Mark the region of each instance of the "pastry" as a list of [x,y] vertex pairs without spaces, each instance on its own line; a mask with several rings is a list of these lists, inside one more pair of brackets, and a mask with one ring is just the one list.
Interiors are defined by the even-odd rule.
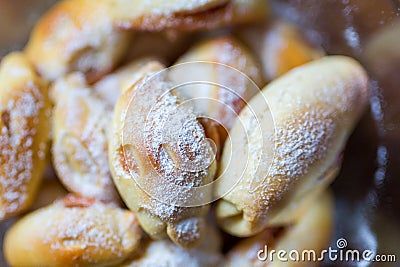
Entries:
[[36,75],[32,67],[26,59],[23,54],[15,52],[7,56],[1,61],[0,70],[0,190],[0,220],[27,210],[34,200],[45,168],[49,136],[49,120],[51,104],[47,94],[47,84]]
[[93,90],[86,84],[85,77],[79,73],[73,73],[62,79],[57,80],[53,85],[52,90],[55,102],[53,117],[53,127],[52,131],[53,139],[52,153],[54,166],[59,178],[69,191],[85,197],[94,198],[108,202],[112,201],[117,202],[119,198],[113,183],[108,163],[108,156],[107,152],[108,146],[108,127],[111,121],[112,115],[112,109],[94,94]]
[[[111,139],[109,143],[109,158],[114,181],[123,199],[128,207],[135,212],[142,227],[153,239],[160,239],[169,236],[174,242],[183,247],[191,247],[196,245],[202,237],[205,223],[204,218],[208,210],[207,203],[211,201],[211,190],[203,191],[201,186],[211,182],[216,171],[215,152],[206,138],[204,129],[191,108],[182,103],[179,95],[175,95],[173,91],[169,91],[173,86],[168,77],[168,71],[153,76],[154,72],[150,72],[123,93],[116,104],[114,111]],[[161,71],[163,66],[155,61]]]
[[[284,227],[268,229],[254,236],[241,241],[232,249],[228,252],[226,261],[222,266],[229,267],[251,266],[258,267],[266,266],[270,267],[281,266],[318,266],[322,260],[317,261],[320,258],[322,250],[328,247],[333,231],[333,207],[333,200],[330,192],[328,191],[317,197],[316,201],[308,207],[307,211],[296,221],[290,225]],[[282,250],[288,253],[283,257],[288,259],[288,261],[280,261],[276,253],[271,255],[272,250],[278,251]],[[314,251],[316,256],[315,261],[312,257],[308,262],[308,255],[302,251]],[[296,259],[296,253],[289,255],[292,251],[297,251],[299,254],[299,260]],[[304,253],[306,260],[301,259]]]
[[8,263],[12,266],[41,266],[45,267],[58,266],[114,266],[122,262],[136,251],[139,247],[142,234],[136,217],[132,212],[95,201],[91,199],[79,198],[71,195],[46,207],[33,212],[24,217],[11,227],[7,233],[4,242],[4,252]]
[[291,71],[266,86],[261,93],[254,97],[244,109],[230,132],[232,146],[225,146],[219,170],[222,176],[217,179],[223,181],[216,184],[215,194],[223,198],[217,202],[216,215],[221,227],[226,231],[236,236],[250,236],[260,232],[268,226],[277,226],[292,222],[304,206],[319,191],[323,190],[334,178],[340,168],[341,156],[348,138],[368,103],[368,78],[363,68],[353,59],[342,56],[330,56],[306,64]]
[[64,78],[56,81],[52,88],[55,104],[53,120],[53,161],[61,182],[72,192],[87,197],[93,197],[107,202],[112,201],[117,202],[119,198],[112,181],[108,163],[108,128],[111,121],[113,108],[122,91],[140,78],[142,74],[154,70],[159,70],[156,65],[152,63],[152,58],[143,58],[134,61],[113,73],[108,75],[92,86],[86,84],[84,76],[79,73],[71,74]]
[[250,46],[262,63],[264,74],[267,80],[272,80],[282,75],[295,67],[299,66],[310,61],[320,58],[324,55],[324,51],[320,48],[312,45],[308,42],[296,27],[290,23],[278,20],[270,24],[260,27],[246,28],[239,33],[243,40]]
[[77,71],[84,73],[90,83],[96,81],[115,67],[126,53],[135,31],[149,30],[158,32],[166,29],[183,30],[208,29],[214,27],[252,21],[256,20],[265,15],[264,1],[260,0],[242,1],[238,0],[232,1],[222,0],[188,1],[177,0],[161,1],[152,1],[142,0],[129,3],[123,0],[104,0],[94,2],[90,0],[64,0],[55,5],[49,12],[45,14],[34,28],[25,50],[29,58],[34,64],[40,74],[47,79],[54,80],[70,72]]
[[27,56],[33,63],[40,74],[45,78],[52,81],[65,75],[70,72],[77,71],[84,73],[89,81],[94,81],[98,79],[103,75],[111,71],[113,67],[117,64],[126,51],[133,34],[125,31],[119,31],[114,28],[112,18],[106,6],[108,1],[72,0],[66,0],[59,2],[46,13],[44,15],[35,26],[25,49]]
[[[183,66],[181,75],[185,81],[191,81],[202,80],[218,84],[220,86],[214,86],[202,83],[193,85],[181,91],[185,98],[189,99],[193,99],[193,104],[203,116],[210,118],[220,125],[220,135],[222,138],[221,143],[223,144],[228,130],[230,130],[239,112],[250,98],[259,92],[259,88],[265,85],[260,64],[247,48],[233,37],[227,36],[221,36],[208,39],[197,44],[180,57],[176,64],[198,61],[214,62],[219,64],[198,65],[198,69],[189,70]],[[227,65],[228,67],[219,65],[221,64]]]
[[[262,260],[269,250],[299,251],[314,250],[317,255],[328,246],[333,228],[333,200],[327,188],[339,172],[346,142],[368,103],[369,81],[364,69],[353,59],[343,56],[324,56],[324,51],[310,42],[295,25],[277,19],[291,14],[284,13],[297,4],[272,5],[277,16],[269,19],[269,2],[263,0],[59,0],[34,27],[23,53],[12,53],[0,65],[0,215],[3,245],[0,265],[21,266],[25,267],[68,266],[166,266],[311,266],[317,265],[316,261],[280,262],[279,258]],[[394,65],[398,60],[396,49],[386,47],[398,30],[391,27],[386,34],[376,34],[361,52],[351,26],[330,36],[345,39],[364,63],[375,65],[367,69],[381,77],[387,75],[387,64]],[[371,23],[361,24],[354,20],[355,29]],[[216,226],[225,231],[222,239]],[[335,40],[328,49],[335,48]]]
[[[268,14],[268,7],[265,1],[261,0],[231,0],[229,1],[219,1],[219,5],[207,10],[205,9],[201,12],[178,12],[172,13],[167,9],[158,15],[148,16],[136,16],[130,13],[126,14],[120,12],[118,20],[118,24],[121,28],[130,29],[152,31],[159,31],[169,29],[180,31],[209,30],[219,27],[253,23],[265,19]],[[188,7],[193,7],[189,5],[196,2],[200,5],[208,1],[190,1]],[[185,6],[186,1],[179,1]],[[122,5],[121,9],[125,8]]]

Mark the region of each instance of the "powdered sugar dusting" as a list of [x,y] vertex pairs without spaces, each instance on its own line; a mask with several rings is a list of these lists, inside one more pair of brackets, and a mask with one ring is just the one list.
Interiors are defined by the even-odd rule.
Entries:
[[97,202],[86,208],[76,207],[65,207],[60,200],[43,211],[36,219],[41,220],[48,218],[43,226],[47,230],[42,242],[49,246],[51,254],[60,255],[68,251],[77,251],[75,262],[81,262],[96,263],[100,260],[95,255],[107,255],[108,258],[115,260],[122,257],[126,257],[135,247],[140,237],[140,231],[133,213],[131,217],[127,216],[124,211]]
[[[65,81],[60,81],[56,83],[55,90],[59,90],[56,105],[54,118],[55,131],[54,129],[55,141],[53,147],[53,155],[56,169],[63,183],[72,191],[81,195],[89,197],[95,197],[107,201],[112,201],[117,199],[117,195],[111,177],[108,161],[108,156],[107,151],[108,147],[107,132],[108,126],[111,120],[112,112],[109,107],[94,95],[82,82],[83,77],[79,76],[71,76]],[[78,78],[78,82],[73,80]]]
[[[260,222],[266,218],[270,211],[289,191],[297,193],[302,187],[297,187],[298,182],[301,178],[305,183],[313,181],[323,174],[326,169],[337,163],[336,159],[344,145],[345,141],[367,102],[368,88],[367,77],[362,69],[357,63],[350,59],[342,57],[331,57],[310,63],[306,66],[292,70],[287,76],[278,79],[263,90],[263,94],[269,102],[275,125],[266,126],[261,122],[262,133],[256,128],[251,127],[252,121],[248,118],[249,109],[245,109],[240,116],[247,122],[246,133],[250,138],[247,145],[247,138],[239,142],[249,148],[250,162],[240,183],[226,197],[227,201],[234,203],[239,210],[243,211],[244,220],[250,223],[254,221]],[[251,101],[259,120],[265,111],[260,109],[260,100],[263,96],[258,96]],[[258,140],[253,138],[252,134],[264,136]],[[236,169],[229,171],[234,175],[240,175]],[[259,145],[261,139],[264,145]],[[247,136],[243,134],[241,138]]]
[[[218,62],[231,66],[249,76],[247,77],[244,75],[238,75],[236,71],[228,70],[225,68],[217,67],[217,76],[221,83],[228,86],[230,90],[218,90],[219,99],[234,110],[235,112],[239,113],[244,106],[246,101],[248,101],[252,96],[258,92],[257,87],[248,77],[250,77],[254,82],[260,86],[262,85],[262,77],[260,69],[252,55],[249,53],[243,47],[229,39],[223,42],[220,48],[220,52],[217,58]],[[236,118],[228,115],[230,114],[223,110],[218,110],[222,117],[222,122],[228,129],[232,128]]]
[[[184,186],[200,186],[203,182],[202,178],[207,176],[207,167],[212,159],[208,143],[202,142],[206,137],[202,127],[191,110],[182,110],[179,106],[179,101],[177,97],[168,93],[161,98],[155,105],[150,112],[147,121],[149,122],[145,128],[145,135],[148,151],[158,173],[170,182]],[[196,168],[200,168],[199,172],[192,172]]]
[[[269,210],[276,202],[280,201],[282,197],[292,186],[299,179],[305,176],[316,163],[324,159],[332,145],[332,140],[334,140],[335,129],[338,127],[335,109],[317,106],[298,108],[295,113],[283,115],[276,120],[275,131],[273,135],[266,137],[260,135],[260,129],[256,127],[250,134],[249,138],[252,140],[249,145],[250,161],[248,165],[248,174],[245,178],[245,183],[241,183],[238,189],[247,192],[249,198],[255,197],[257,200],[256,204],[259,214],[254,213],[253,209],[249,209],[248,214],[252,216],[258,216],[262,214],[267,214]],[[274,145],[274,154],[271,162],[272,154],[266,151],[262,146]],[[256,137],[253,141],[252,137],[258,134],[258,141]]]
[[[45,154],[46,144],[33,144],[37,138],[37,128],[39,125],[38,117],[41,111],[45,106],[43,96],[38,88],[31,82],[27,82],[21,91],[19,88],[13,88],[7,89],[15,91],[14,96],[7,102],[5,106],[0,106],[0,111],[2,123],[2,127],[0,133],[0,142],[1,152],[0,161],[1,171],[0,187],[2,191],[1,196],[2,208],[0,212],[0,218],[12,213],[16,212],[27,199],[27,190],[33,174],[35,165],[35,158],[39,158]],[[39,150],[34,151],[33,147],[37,145]]]
[[176,224],[174,229],[178,240],[183,243],[189,243],[193,240],[197,240],[200,239],[200,231],[201,225],[200,227],[201,221],[197,218],[190,218]]
[[[215,119],[225,127],[230,130],[236,120],[236,115],[245,105],[245,101],[247,101],[259,91],[257,85],[263,85],[263,80],[260,67],[250,52],[241,44],[232,37],[218,37],[206,41],[188,51],[178,62],[202,61],[219,63],[217,64],[199,64],[197,71],[193,74],[197,79],[200,77],[206,81],[213,82],[221,86],[206,86],[203,84],[196,85],[196,90],[189,90],[185,93],[191,98],[204,97],[210,98],[205,103],[201,103],[199,108],[208,116]],[[207,76],[201,77],[203,71]],[[190,73],[183,73],[189,77]]]
[[[275,184],[274,189],[268,188],[264,186],[264,190],[263,200],[267,202],[273,201],[275,197],[279,197],[279,192],[285,192],[291,183],[295,182],[298,178],[308,173],[311,165],[322,159],[331,145],[330,142],[332,138],[336,125],[333,119],[334,114],[317,108],[311,108],[304,111],[300,111],[296,116],[292,115],[287,118],[284,125],[276,125],[275,131],[275,156],[267,178],[269,187]],[[286,179],[286,183],[281,181]]]
[[[174,205],[166,204],[157,200],[153,199],[151,201],[150,207],[148,207],[155,215],[161,218],[165,221],[174,221],[179,215],[183,213],[183,209],[180,208]],[[142,206],[146,207],[145,205]]]
[[131,132],[139,131],[143,133],[140,140],[143,144],[142,156],[151,164],[152,168],[150,175],[144,183],[149,184],[153,196],[159,201],[152,201],[150,205],[155,205],[150,210],[157,212],[157,216],[165,220],[169,217],[165,211],[176,211],[177,207],[173,207],[175,202],[203,196],[191,196],[190,189],[207,183],[211,181],[213,174],[209,172],[209,166],[214,159],[214,152],[206,140],[204,130],[191,109],[180,103],[179,97],[166,90],[172,88],[171,84],[159,78],[155,78],[151,81],[146,81],[146,85],[141,88],[136,88],[135,104],[128,113],[134,114],[135,110],[142,112],[137,118],[130,129],[129,122],[127,126]]
[[[138,203],[131,204],[134,209],[145,210],[158,219],[154,220],[164,222],[169,229],[175,230],[176,225],[190,217],[198,217],[187,214],[191,200],[200,203],[207,203],[205,194],[196,194],[193,189],[212,181],[216,166],[211,164],[215,157],[213,149],[206,140],[205,133],[193,110],[180,101],[180,96],[169,90],[173,88],[173,84],[166,78],[166,72],[161,72],[149,79],[145,77],[125,93],[131,100],[126,110],[122,110],[115,116],[121,120],[121,129],[116,129],[124,132],[121,141],[116,147],[131,147],[134,153],[126,153],[121,156],[129,157],[133,156],[137,167],[128,171],[117,166],[116,172],[121,178],[130,179],[134,178],[137,186],[133,190],[145,190],[148,197],[134,198]],[[195,224],[190,224],[180,229],[182,235],[193,237],[192,230],[198,232]],[[176,237],[176,232],[168,232],[171,238],[182,245]],[[199,218],[205,213],[206,209],[197,208]],[[125,162],[130,162],[130,159],[124,159]]]

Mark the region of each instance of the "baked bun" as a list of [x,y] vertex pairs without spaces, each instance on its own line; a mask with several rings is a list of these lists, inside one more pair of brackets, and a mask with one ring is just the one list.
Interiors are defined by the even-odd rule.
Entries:
[[[194,7],[205,5],[208,1],[190,1],[174,0],[176,1],[162,3],[168,8],[164,8],[164,12],[157,12],[160,14],[153,14],[146,16],[137,17],[136,14],[128,13],[126,7],[120,6],[125,10],[120,12],[119,17],[118,24],[121,28],[128,29],[151,31],[157,32],[163,30],[189,31],[202,30],[210,30],[218,27],[252,23],[265,19],[268,14],[268,7],[265,1],[261,0],[242,0],[214,1],[214,7],[212,8],[194,11]],[[186,12],[171,12],[171,10],[178,10],[183,8],[185,5],[187,8]],[[178,5],[171,2],[180,2]],[[156,1],[157,4],[162,2]]]
[[24,217],[11,227],[6,235],[4,243],[4,252],[8,263],[12,266],[22,266],[26,267],[33,266],[114,266],[123,261],[138,249],[142,233],[135,215],[129,211],[89,199],[79,198],[71,195],[46,207],[33,212]]
[[61,181],[69,191],[85,197],[94,198],[108,202],[113,201],[118,201],[119,197],[115,188],[112,180],[108,162],[108,155],[107,151],[108,147],[108,127],[111,121],[112,115],[112,109],[94,94],[92,89],[88,87],[85,81],[85,77],[79,73],[73,73],[62,79],[57,80],[52,87],[55,103],[53,118],[53,130],[52,128],[53,140],[52,153],[54,166]]
[[47,84],[38,77],[22,53],[12,53],[1,60],[0,71],[0,193],[0,220],[27,210],[34,200],[45,168],[48,140],[50,108],[51,104],[47,94]]
[[70,72],[77,71],[84,73],[90,83],[96,81],[115,67],[126,53],[133,36],[132,30],[141,31],[145,30],[160,31],[169,29],[180,30],[188,30],[207,29],[220,26],[254,21],[265,15],[264,0],[239,1],[217,0],[193,1],[172,0],[168,1],[156,1],[138,0],[130,3],[124,0],[103,0],[99,1],[83,0],[64,0],[55,5],[49,12],[45,14],[34,28],[25,50],[29,58],[42,76],[50,80],[54,80],[65,75]]
[[[260,64],[246,47],[233,37],[227,36],[215,37],[201,42],[190,49],[178,59],[176,64],[188,62],[202,61],[220,63],[228,66],[222,66],[218,64],[200,65],[197,71],[187,71],[184,67],[182,74],[188,82],[198,80],[200,70],[205,73],[201,77],[208,82],[213,82],[220,86],[215,86],[208,84],[197,84],[191,86],[190,90],[184,90],[183,95],[189,99],[199,99],[199,101],[194,101],[194,104],[201,114],[214,120],[225,129],[220,131],[222,144],[226,137],[226,132],[231,129],[239,112],[250,98],[259,92],[259,88],[265,85]],[[239,70],[245,75],[240,76]],[[231,69],[233,68],[239,71],[237,72]],[[209,101],[200,101],[206,99]]]
[[[316,260],[307,261],[307,255],[302,251],[315,251],[316,255],[316,259],[320,258],[322,250],[328,247],[330,242],[333,230],[334,212],[334,203],[330,192],[323,192],[308,208],[301,216],[301,217],[290,225],[279,228],[273,228],[265,230],[253,237],[241,241],[232,249],[228,252],[226,262],[221,266],[230,267],[235,267],[250,266],[259,267],[266,266],[270,267],[281,266],[309,266],[319,266],[319,262]],[[282,250],[287,253],[285,257],[288,261],[280,261],[276,253],[272,255],[272,260],[269,254],[273,250],[278,251]],[[288,254],[292,251],[297,251],[299,254],[299,261],[292,260]],[[304,253],[306,260],[300,260]],[[291,257],[297,257],[293,253]]]
[[[224,197],[217,204],[216,215],[221,227],[226,231],[236,236],[251,236],[270,226],[286,224],[294,220],[305,204],[332,181],[340,168],[341,156],[348,138],[368,103],[368,78],[363,68],[353,59],[342,56],[330,56],[306,64],[293,70],[266,86],[261,93],[254,97],[242,111],[230,134],[232,145],[224,148],[220,167],[221,179],[225,176],[224,183],[218,183],[216,187],[216,195]],[[228,194],[223,195],[227,190],[231,189]],[[226,185],[227,180],[232,184]]]
[[79,71],[85,74],[87,78],[90,82],[97,80],[103,75],[110,72],[124,54],[129,44],[132,37],[131,33],[124,31],[117,31],[113,25],[113,19],[110,14],[106,3],[113,1],[69,0],[65,0],[59,2],[46,13],[37,23],[32,32],[29,40],[25,49],[27,56],[33,63],[40,74],[45,78],[52,81],[74,71]]
[[277,20],[270,24],[260,27],[248,27],[243,30],[239,34],[245,42],[245,43],[249,45],[256,54],[262,63],[265,78],[270,81],[282,75],[292,69],[313,60],[320,58],[325,55],[322,48],[314,46],[309,42],[306,39],[296,27],[296,26],[286,22]]
[[[160,239],[169,236],[174,242],[183,247],[194,247],[202,237],[205,223],[204,218],[208,210],[208,205],[202,205],[211,201],[211,190],[196,195],[197,190],[201,190],[201,186],[209,183],[213,180],[216,169],[215,153],[213,148],[206,138],[205,131],[192,109],[183,103],[179,95],[175,95],[168,77],[167,72],[159,73],[155,76],[150,77],[153,71],[123,93],[116,104],[114,111],[111,139],[109,143],[109,158],[114,181],[127,206],[137,214],[140,223],[144,230],[154,239]],[[155,61],[161,71],[163,66]]]
[[167,239],[147,242],[143,244],[144,251],[138,257],[134,257],[133,260],[128,261],[119,267],[141,267],[145,266],[172,267],[184,267],[188,266],[193,267],[211,267],[218,266],[222,263],[223,257],[220,251],[221,249],[221,240],[219,232],[208,224],[204,237],[198,247],[190,249],[183,249]]

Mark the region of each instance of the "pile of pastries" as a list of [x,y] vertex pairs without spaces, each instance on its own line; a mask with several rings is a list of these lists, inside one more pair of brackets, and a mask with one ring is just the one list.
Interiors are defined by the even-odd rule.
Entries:
[[[271,18],[266,0],[136,0],[61,0],[35,25],[24,51],[10,53],[0,61],[0,220],[14,221],[5,236],[3,250],[9,266],[276,266],[280,261],[259,260],[258,253],[266,245],[271,249],[321,251],[329,245],[333,224],[333,200],[328,187],[339,171],[346,142],[368,103],[368,77],[361,64],[346,56],[326,56],[322,48],[310,43],[294,25]],[[166,68],[181,66],[183,71],[176,73],[181,81],[195,81],[199,76],[214,84],[210,86],[196,86],[184,93],[171,90],[172,76],[164,75]],[[201,74],[190,69],[191,62],[206,66]],[[222,84],[232,88],[234,94],[227,96]],[[292,264],[310,266],[318,263],[292,262]],[[205,98],[214,102],[185,101]],[[208,192],[196,190],[207,186]],[[232,236],[237,237],[232,245]]]

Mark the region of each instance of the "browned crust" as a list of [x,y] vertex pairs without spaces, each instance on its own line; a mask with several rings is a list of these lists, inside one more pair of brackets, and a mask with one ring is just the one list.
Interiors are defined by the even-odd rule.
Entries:
[[5,237],[4,246],[5,255],[11,266],[114,266],[129,257],[138,250],[141,242],[142,233],[136,217],[132,212],[118,208],[114,206],[72,196],[68,196],[67,198],[56,202],[46,207],[33,212],[24,217],[10,228]]
[[191,14],[187,14],[176,13],[165,15],[140,16],[132,20],[126,20],[116,21],[116,25],[121,29],[155,31],[161,31],[167,29],[171,29],[179,31],[185,31],[208,30],[219,27],[226,26],[232,26],[237,24],[252,23],[265,19],[267,15],[267,8],[264,0],[251,0],[240,3],[234,0],[224,5],[200,12]]
[[32,67],[22,53],[12,53],[5,57],[1,63],[0,72],[0,147],[1,151],[0,158],[0,220],[19,213],[29,208],[32,204],[36,195],[45,168],[48,139],[50,108],[50,101],[47,94],[47,84],[36,75]]
[[[249,136],[249,163],[257,167],[247,169],[236,186],[222,198],[217,206],[217,216],[223,229],[237,236],[251,236],[261,231],[267,227],[294,220],[303,204],[314,198],[314,193],[328,186],[340,168],[340,156],[346,141],[367,104],[368,94],[368,77],[359,63],[350,58],[342,56],[330,56],[307,64],[292,71],[266,86],[260,94],[251,100],[250,104],[260,119],[264,111],[263,106],[271,111],[275,123],[261,123],[262,131],[256,129],[246,132]],[[225,169],[229,159],[229,155],[238,151],[240,146],[247,146],[243,131],[234,126],[230,134],[238,138],[233,146],[233,151],[227,150],[223,152],[221,169]],[[240,172],[234,164],[229,166],[224,175],[238,176]],[[250,122],[253,118],[246,108],[240,115],[242,119]],[[263,100],[264,96],[269,102],[269,108]],[[262,157],[258,158],[257,153],[263,153]]]

